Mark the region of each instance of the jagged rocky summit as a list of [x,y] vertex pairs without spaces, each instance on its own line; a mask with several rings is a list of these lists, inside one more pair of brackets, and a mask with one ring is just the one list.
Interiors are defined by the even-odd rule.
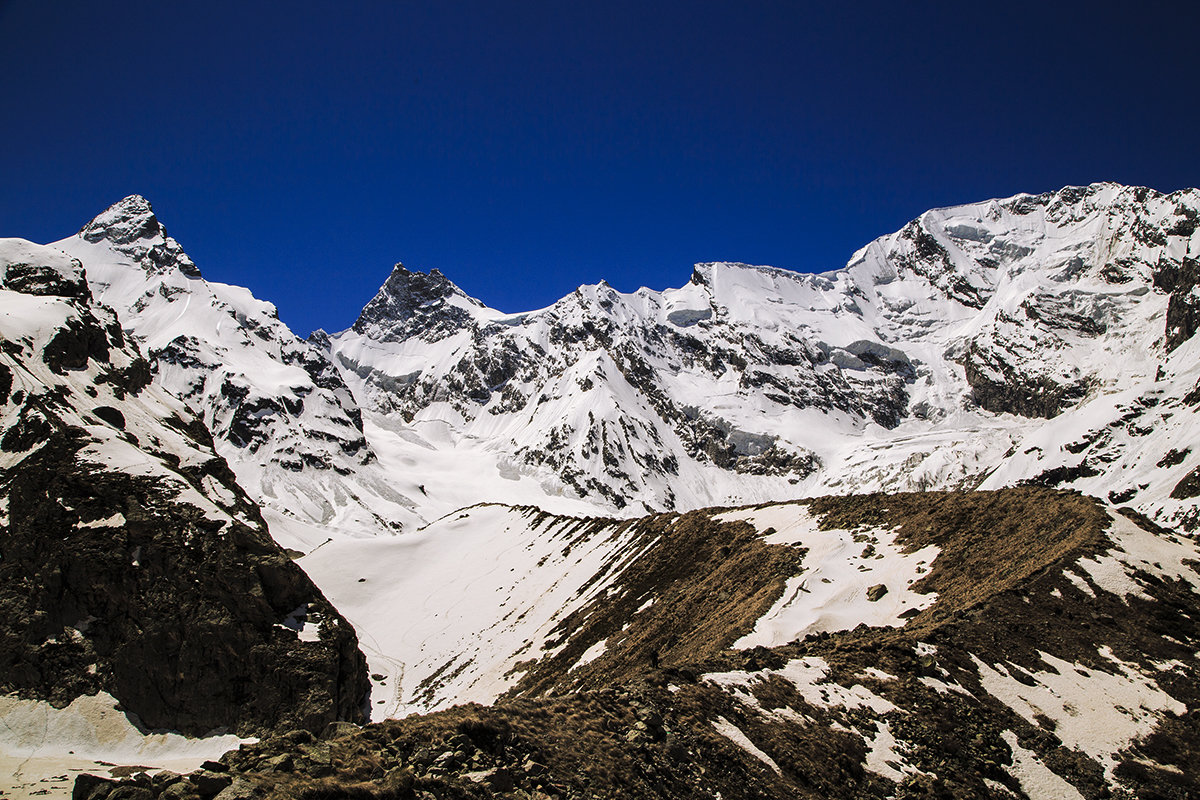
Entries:
[[241,484],[260,505],[281,540],[308,550],[338,532],[390,532],[419,520],[410,500],[392,488],[364,434],[360,409],[324,350],[295,336],[278,318],[273,305],[255,299],[246,289],[207,281],[157,219],[145,198],[133,195],[109,208],[72,237],[54,244],[86,264],[89,284],[99,300],[119,310],[121,323],[150,359],[156,384],[183,399],[212,432],[218,452],[227,459]]
[[[367,675],[354,630],[271,537],[257,508],[236,482],[204,425],[180,401],[153,384],[150,365],[123,330],[112,310],[94,300],[79,262],[57,249],[8,238],[0,241],[0,492],[0,692],[64,708],[80,697],[104,693],[149,730],[174,730],[197,736],[221,729],[249,736],[284,726],[320,731],[331,720],[361,720]],[[175,252],[173,270],[185,258]]]

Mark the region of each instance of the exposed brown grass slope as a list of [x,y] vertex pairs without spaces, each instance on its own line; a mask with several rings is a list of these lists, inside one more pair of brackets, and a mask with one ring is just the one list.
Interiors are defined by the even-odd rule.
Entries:
[[[367,726],[333,727],[320,741],[299,733],[281,735],[226,755],[223,766],[250,797],[475,798],[1004,798],[1037,796],[1028,781],[1032,763],[1086,799],[1200,797],[1200,597],[1190,580],[1132,571],[1139,594],[1117,597],[1078,568],[1079,561],[1112,550],[1110,511],[1077,494],[1028,487],[1006,491],[824,498],[806,504],[828,530],[890,529],[910,551],[934,544],[942,553],[914,588],[939,595],[936,602],[900,627],[870,627],[808,636],[780,647],[741,651],[729,648],[780,595],[785,579],[803,566],[803,551],[764,543],[748,523],[712,521],[713,512],[643,520],[652,542],[611,593],[563,624],[563,653],[529,669],[515,696],[490,707],[470,706]],[[1106,688],[1123,680],[1143,693],[1107,706]],[[610,644],[602,657],[572,672],[579,654],[602,638]],[[1138,520],[1157,537],[1195,551],[1195,543]],[[1115,742],[1111,754],[1079,739],[1081,721],[1091,736]],[[1044,710],[1031,716],[1011,693],[1027,692]],[[986,675],[1003,675],[1008,694],[993,695]],[[1054,694],[1049,684],[1059,679],[1083,688]],[[189,796],[194,779],[174,779],[178,796]],[[154,798],[165,790],[146,777],[141,784]],[[1123,739],[1104,727],[1130,726]]]

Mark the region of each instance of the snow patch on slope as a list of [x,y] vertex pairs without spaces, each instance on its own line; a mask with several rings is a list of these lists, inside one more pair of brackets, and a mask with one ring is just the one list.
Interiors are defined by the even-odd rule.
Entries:
[[1023,790],[1031,800],[1084,800],[1083,796],[1069,783],[1045,766],[1035,753],[1020,746],[1016,735],[1010,731],[1005,731],[1000,735],[1010,749],[1012,756],[1012,764],[1008,771],[1018,782]]
[[751,672],[739,670],[721,673],[705,673],[700,679],[728,690],[736,690],[769,680],[773,677],[780,677],[794,685],[805,701],[819,708],[867,709],[877,714],[883,714],[899,710],[894,704],[860,684],[847,687],[829,680],[830,665],[821,657],[804,657],[790,660],[783,668],[777,670],[767,669]]
[[55,708],[49,702],[20,699],[14,696],[0,696],[0,753],[16,757],[56,756],[71,752],[79,758],[100,759],[116,762],[151,764],[156,761],[184,759],[198,767],[202,761],[216,758],[246,740],[233,735],[218,735],[201,738],[192,738],[169,732],[146,733],[124,712],[118,709],[118,701],[109,694],[102,692],[94,696],[82,695],[63,708]]
[[713,725],[716,730],[740,748],[760,761],[777,774],[783,774],[780,768],[774,760],[751,741],[742,730],[722,716],[713,721]]
[[1171,533],[1156,534],[1145,530],[1121,514],[1110,512],[1111,520],[1108,536],[1115,546],[1107,552],[1079,560],[1077,566],[1087,573],[1098,587],[1125,599],[1130,596],[1151,600],[1136,573],[1141,572],[1166,580],[1182,580],[1192,585],[1194,591],[1200,591],[1200,572],[1195,557],[1195,548]]
[[[736,648],[773,647],[803,638],[806,634],[854,629],[857,625],[901,627],[905,624],[904,614],[930,607],[936,600],[936,594],[917,594],[908,588],[926,572],[940,550],[933,544],[909,554],[896,544],[894,530],[823,530],[805,505],[775,505],[764,508],[740,510],[713,516],[719,522],[745,521],[753,526],[768,544],[787,545],[805,550],[800,574],[787,579],[784,595],[757,623],[754,630],[734,643]],[[887,588],[886,594],[874,601],[868,598],[870,588],[881,585]]]
[[985,690],[1035,726],[1039,715],[1047,717],[1055,723],[1054,732],[1066,746],[1082,751],[1100,763],[1109,777],[1117,764],[1116,755],[1136,740],[1151,733],[1164,714],[1185,714],[1187,708],[1164,691],[1150,678],[1131,665],[1116,658],[1108,647],[1101,647],[1099,653],[1116,671],[1108,672],[1069,662],[1044,652],[1040,654],[1049,669],[1030,672],[1016,665],[992,667],[973,657]]

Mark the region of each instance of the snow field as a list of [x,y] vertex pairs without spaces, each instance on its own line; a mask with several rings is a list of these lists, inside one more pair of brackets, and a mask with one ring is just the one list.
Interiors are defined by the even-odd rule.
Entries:
[[550,649],[545,647],[557,622],[610,588],[626,565],[653,542],[640,538],[633,528],[577,519],[548,517],[535,510],[479,505],[450,515],[417,532],[394,537],[334,541],[315,550],[298,562],[357,631],[372,673],[383,675],[372,695],[372,717],[378,719],[434,710],[462,702],[492,702],[520,679],[520,661],[540,658],[561,650],[565,641]]
[[194,760],[197,767],[202,760],[217,758],[226,751],[237,747],[244,740],[234,735],[217,735],[200,738],[187,737],[171,732],[142,733],[126,713],[117,709],[118,703],[111,695],[102,692],[94,696],[82,695],[64,708],[58,710],[45,701],[25,700],[10,696],[0,696],[0,752],[8,756],[35,757],[71,753],[80,758],[144,764],[146,760],[181,759]]
[[142,732],[136,722],[118,708],[117,700],[104,692],[93,696],[80,696],[64,708],[58,709],[43,701],[24,700],[13,696],[0,696],[0,777],[4,797],[62,799],[71,798],[75,775],[85,772],[104,776],[117,766],[135,766],[151,773],[163,770],[185,773],[199,768],[204,761],[217,759],[225,752],[253,739],[242,739],[233,735],[215,735],[199,738],[186,737],[172,732]]

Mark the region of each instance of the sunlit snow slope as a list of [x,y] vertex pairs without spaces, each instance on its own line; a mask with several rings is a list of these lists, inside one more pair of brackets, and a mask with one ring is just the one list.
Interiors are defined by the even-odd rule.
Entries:
[[385,676],[376,682],[372,715],[376,718],[402,715],[469,701],[489,703],[518,682],[521,661],[542,658],[556,624],[595,597],[605,595],[612,581],[649,543],[640,526],[608,520],[555,517],[535,509],[488,505],[458,511],[411,535],[331,542],[300,560],[300,565],[322,585],[355,626],[373,674]]
[[[412,535],[328,543],[299,561],[355,626],[375,679],[372,714],[377,718],[427,711],[465,702],[490,703],[506,692],[565,688],[590,673],[583,668],[607,654],[644,664],[649,647],[640,637],[642,624],[654,629],[665,624],[699,641],[701,650],[781,645],[815,632],[849,630],[861,623],[894,627],[935,602],[936,595],[909,591],[938,555],[936,545],[909,554],[893,544],[895,533],[876,528],[854,531],[822,530],[804,506],[784,505],[717,515],[697,511],[689,518],[663,514],[636,520],[558,517],[530,508],[484,505],[458,511]],[[752,530],[739,527],[740,539],[727,529],[730,523],[764,521],[779,527],[779,533],[759,539]],[[737,583],[737,590],[708,591],[707,581],[720,574]],[[891,587],[887,597],[868,599],[870,586]],[[606,632],[585,624],[602,619],[613,627]],[[765,545],[789,545],[794,551],[778,548],[771,558]],[[701,601],[686,599],[694,592],[711,596]],[[720,604],[709,610],[704,606],[723,593]],[[663,659],[673,658],[670,648],[663,647]],[[696,649],[684,640],[681,653]],[[742,548],[760,561],[746,561]]]

